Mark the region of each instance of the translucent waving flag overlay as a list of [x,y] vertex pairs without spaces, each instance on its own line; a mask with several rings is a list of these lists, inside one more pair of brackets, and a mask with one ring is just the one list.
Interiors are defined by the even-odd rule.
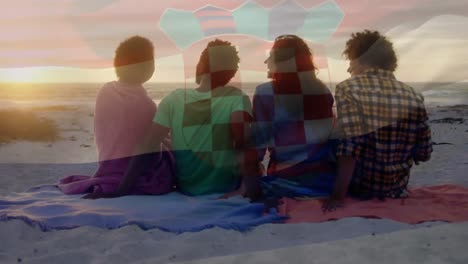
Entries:
[[[198,259],[200,263],[218,262],[210,257],[233,255],[251,252],[242,258],[257,257],[261,261],[270,258],[278,248],[351,238],[354,248],[364,248],[355,237],[369,235],[378,246],[378,234],[425,226],[424,237],[416,236],[404,251],[416,259],[428,256],[454,260],[462,257],[467,236],[456,236],[464,226],[445,225],[436,232],[431,221],[461,222],[467,220],[468,205],[467,150],[468,114],[468,4],[466,0],[82,0],[3,0],[0,19],[0,230],[10,230],[0,249],[0,261],[53,263],[62,258],[114,259],[118,262],[177,262]],[[303,258],[310,263],[323,257],[333,263],[335,257],[350,254],[313,255],[307,248]],[[366,257],[376,263],[374,251],[359,251],[356,263]],[[400,232],[394,232],[386,245],[401,245]],[[291,249],[285,249],[283,262],[295,262]],[[445,237],[464,240],[459,243],[445,243]],[[60,243],[75,249],[54,251]],[[447,244],[450,250],[440,250],[436,244]],[[23,221],[35,227],[14,223],[10,220]],[[82,241],[96,241],[97,248]],[[75,229],[71,237],[64,229]],[[332,251],[339,247],[326,243]],[[432,238],[431,243],[419,243]]]

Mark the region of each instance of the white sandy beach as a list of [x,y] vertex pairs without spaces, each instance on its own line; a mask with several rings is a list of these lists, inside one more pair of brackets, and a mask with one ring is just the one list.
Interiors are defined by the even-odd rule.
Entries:
[[[388,220],[349,218],[343,220],[322,223],[280,224],[269,224],[260,226],[251,231],[244,233],[216,228],[194,233],[185,233],[178,235],[157,230],[144,231],[135,226],[128,226],[115,230],[84,227],[68,230],[44,232],[19,220],[0,222],[0,263],[167,263],[171,262],[220,263],[430,263],[468,263],[466,247],[468,240],[468,223],[449,224],[437,222],[409,225]],[[66,110],[37,110],[41,116],[54,120],[60,130],[60,139],[54,142],[12,142],[0,145],[0,195],[23,191],[35,185],[55,183],[61,177],[72,174],[92,174],[96,167],[92,165],[82,165],[96,160],[96,152],[93,135],[93,101],[77,104],[70,104]],[[411,186],[418,186],[451,183],[468,186],[468,136],[468,122],[464,117],[468,116],[468,105],[455,106],[428,107],[435,146],[431,161],[420,165],[412,170]],[[12,107],[36,107],[31,105],[17,105]]]

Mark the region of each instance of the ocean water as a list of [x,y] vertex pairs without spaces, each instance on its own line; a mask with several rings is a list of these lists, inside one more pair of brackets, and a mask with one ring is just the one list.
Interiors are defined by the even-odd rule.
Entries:
[[425,99],[426,105],[431,106],[436,106],[441,105],[439,106],[456,105],[468,105],[468,83],[459,83],[455,84],[448,84],[428,89],[422,90],[422,93]]
[[[97,93],[103,83],[53,83],[49,84],[45,83],[18,84],[0,83],[0,108],[7,108],[11,106],[48,105],[90,104],[94,104]],[[424,95],[427,106],[468,104],[468,82],[460,83],[409,83]],[[190,89],[196,87],[196,84],[184,83],[148,83],[144,85],[152,99],[158,101],[175,89],[181,88]],[[247,95],[252,96],[256,86],[260,83],[241,83],[241,88]],[[335,84],[328,84],[333,93]]]
[[[27,83],[16,84],[6,83],[0,83],[0,108],[6,108],[14,106],[37,106],[90,104],[94,104],[97,93],[104,83]],[[182,88],[185,89],[191,89],[197,87],[196,84],[184,83],[147,83],[143,85],[147,90],[150,97],[157,101],[159,101],[172,91]],[[245,83],[239,85],[244,92],[251,96],[259,83]]]

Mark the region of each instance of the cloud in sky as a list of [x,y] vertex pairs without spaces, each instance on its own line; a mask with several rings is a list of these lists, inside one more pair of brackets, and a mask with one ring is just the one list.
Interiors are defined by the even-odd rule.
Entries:
[[433,18],[424,24],[422,26],[404,33],[400,33],[402,29],[391,31],[387,34],[395,40],[395,46],[399,54],[400,68],[398,72],[402,78],[415,81],[436,82],[446,82],[461,81],[467,79],[466,71],[468,67],[468,34],[466,28],[468,28],[468,17],[445,15]]
[[[411,21],[407,23],[399,25],[387,31],[382,31],[393,43],[398,56],[398,66],[396,74],[401,80],[416,82],[455,82],[466,81],[468,78],[466,72],[468,67],[468,33],[466,29],[468,26],[468,17],[456,15],[442,15],[433,17],[416,27]],[[345,72],[348,66],[348,62],[344,61],[341,55],[346,39],[344,37],[338,44],[334,53],[329,47],[329,63],[332,73],[333,81],[340,81],[350,76]]]

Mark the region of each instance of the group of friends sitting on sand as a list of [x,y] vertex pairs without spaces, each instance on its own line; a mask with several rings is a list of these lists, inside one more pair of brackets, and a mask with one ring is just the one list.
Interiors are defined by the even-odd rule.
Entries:
[[276,38],[265,62],[270,82],[258,85],[252,99],[240,89],[229,84],[239,68],[240,57],[233,43],[217,39],[209,42],[201,54],[196,69],[196,87],[192,89],[183,88],[174,90],[156,105],[143,86],[155,72],[154,46],[148,39],[136,35],[122,42],[115,51],[114,64],[118,80],[104,84],[97,96],[95,115],[95,136],[99,160],[99,168],[93,177],[85,180],[75,175],[62,180],[59,186],[66,193],[87,193],[84,198],[92,199],[117,197],[127,195],[158,195],[176,191],[189,195],[222,194],[226,197],[239,194],[257,201],[273,196],[298,196],[287,191],[281,192],[281,186],[291,186],[311,190],[319,197],[324,197],[323,209],[327,211],[343,206],[345,197],[349,196],[365,199],[377,198],[381,199],[406,197],[410,170],[413,165],[429,160],[432,151],[431,134],[423,97],[411,87],[397,80],[393,73],[397,67],[397,58],[391,42],[377,31],[365,31],[351,34],[343,52],[349,63],[350,78],[336,85],[335,97],[317,75],[312,52],[305,41],[296,35],[282,35]]

